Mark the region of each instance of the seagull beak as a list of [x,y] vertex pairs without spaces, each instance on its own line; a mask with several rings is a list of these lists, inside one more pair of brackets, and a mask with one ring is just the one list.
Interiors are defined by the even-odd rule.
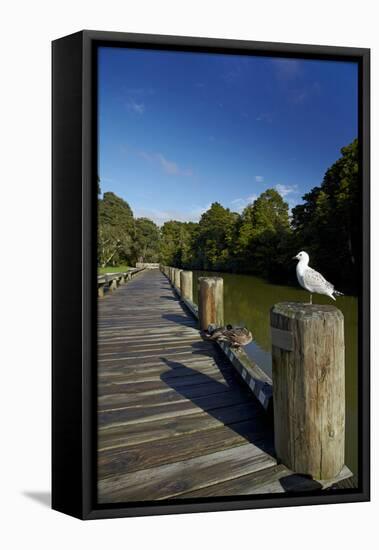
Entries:
[[295,256],[291,258],[294,260],[297,259],[297,256]]

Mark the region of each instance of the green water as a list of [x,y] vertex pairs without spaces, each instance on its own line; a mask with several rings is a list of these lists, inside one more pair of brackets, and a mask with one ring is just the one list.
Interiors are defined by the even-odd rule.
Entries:
[[[287,286],[274,285],[254,276],[199,271],[194,273],[194,301],[197,302],[197,277],[202,276],[221,276],[224,280],[224,308],[225,324],[245,326],[251,330],[254,336],[254,341],[244,348],[248,355],[267,373],[271,376],[271,346],[269,316],[270,309],[276,302],[289,301],[309,302],[309,294],[301,289]],[[344,316],[345,335],[346,401],[346,437],[345,462],[355,475],[357,474],[358,447],[357,426],[358,413],[357,408],[358,337],[358,301],[356,297],[344,296],[337,299],[336,305],[342,312]],[[320,304],[328,304],[333,303],[329,298],[313,294],[313,303]]]

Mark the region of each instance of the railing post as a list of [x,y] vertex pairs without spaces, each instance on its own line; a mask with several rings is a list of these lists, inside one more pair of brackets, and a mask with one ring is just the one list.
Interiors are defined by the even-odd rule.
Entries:
[[221,327],[224,323],[223,289],[223,279],[220,277],[201,277],[198,279],[199,283],[198,300],[199,316],[200,330],[207,330],[210,324],[214,324]]
[[180,288],[181,284],[180,281],[180,277],[182,270],[178,268],[176,268],[175,272],[175,276],[174,285],[180,292]]
[[192,271],[186,271],[182,270],[180,274],[180,289],[181,295],[183,298],[192,302],[193,300],[193,276]]
[[117,289],[117,283],[116,279],[112,279],[110,282],[109,287],[109,289],[111,292]]
[[344,323],[343,314],[336,307],[327,305],[323,306],[297,303],[278,303],[271,309],[274,426],[276,457],[295,473],[311,475],[315,479],[327,480],[336,476],[344,466],[345,426],[345,370],[344,347]]
[[104,284],[106,283],[99,283],[98,286],[98,296],[99,298],[103,298],[104,296]]

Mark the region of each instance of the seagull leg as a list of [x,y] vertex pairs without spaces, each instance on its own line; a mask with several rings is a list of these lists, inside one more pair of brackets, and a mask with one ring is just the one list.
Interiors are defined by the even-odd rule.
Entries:
[[310,294],[310,299],[309,304],[313,305],[312,304],[312,294]]

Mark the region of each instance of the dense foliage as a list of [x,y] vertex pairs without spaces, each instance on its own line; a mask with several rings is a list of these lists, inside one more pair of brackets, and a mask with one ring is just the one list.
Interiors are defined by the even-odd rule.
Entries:
[[111,192],[106,192],[98,202],[98,263],[100,267],[115,266],[122,264],[133,264],[137,261],[148,262],[158,262],[160,255],[160,232],[158,226],[152,221],[146,218],[140,218],[134,219],[132,211],[128,203]]
[[320,186],[314,188],[303,197],[303,203],[295,207],[290,214],[288,205],[275,189],[268,189],[240,213],[233,212],[216,201],[202,216],[198,223],[169,220],[160,228],[152,221],[146,218],[134,219],[132,211],[126,202],[112,193],[105,193],[99,201],[99,219],[98,258],[100,266],[115,265],[122,262],[132,263],[136,261],[157,262],[185,268],[253,273],[273,281],[287,283],[294,281],[294,265],[291,261],[292,256],[304,248],[310,253],[312,266],[321,271],[345,292],[358,291],[359,278],[361,225],[360,195],[358,161],[358,143],[355,139],[350,145],[341,149],[342,156],[328,170]]
[[320,186],[313,189],[303,197],[304,204],[298,205],[293,211],[293,217],[292,224],[296,243],[309,252],[315,267],[321,269],[331,280],[336,281],[345,288],[357,291],[359,283],[361,264],[361,194],[359,170],[359,154],[358,141],[354,140],[351,144],[341,150],[342,156],[328,169]]

